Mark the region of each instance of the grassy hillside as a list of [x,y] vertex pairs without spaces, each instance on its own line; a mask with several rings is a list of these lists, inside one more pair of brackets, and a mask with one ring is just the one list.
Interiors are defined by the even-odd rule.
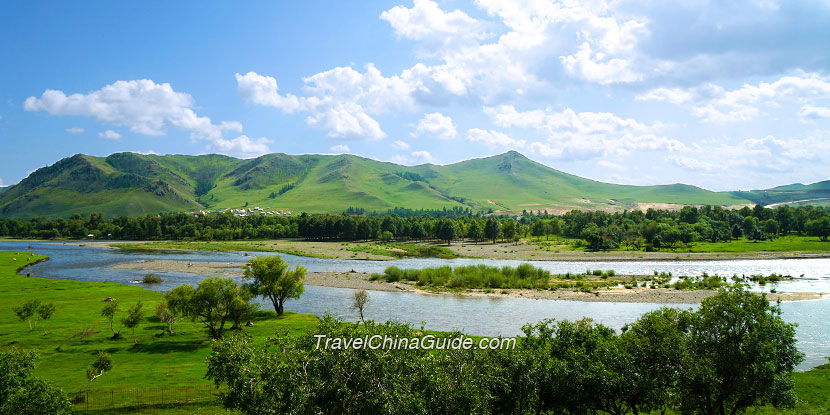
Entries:
[[501,211],[595,209],[618,210],[641,207],[641,203],[702,204],[725,205],[748,203],[747,198],[737,194],[712,192],[689,185],[631,186],[602,183],[561,172],[530,160],[515,151],[504,154],[442,166],[435,165],[403,166],[350,155],[301,155],[269,154],[247,161],[219,155],[188,156],[182,155],[142,155],[131,153],[117,153],[105,158],[77,155],[38,170],[19,183],[0,194],[0,215],[12,217],[65,216],[98,212],[110,216],[252,206],[316,213],[339,212],[351,206],[380,211],[396,207],[435,209],[457,207]]
[[830,205],[830,180],[826,180],[808,185],[796,184],[781,186],[765,190],[740,191],[731,193],[737,197],[748,199],[755,203],[760,204],[765,206],[787,204],[799,205],[803,204],[822,205]]

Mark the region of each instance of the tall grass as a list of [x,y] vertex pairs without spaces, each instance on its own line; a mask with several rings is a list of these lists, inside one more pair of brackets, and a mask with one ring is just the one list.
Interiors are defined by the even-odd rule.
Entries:
[[395,266],[386,267],[383,274],[374,274],[371,279],[382,279],[388,282],[404,281],[413,282],[417,285],[438,287],[495,289],[510,288],[549,289],[551,276],[549,271],[526,264],[522,264],[517,267],[511,267],[507,266],[499,267],[480,265],[463,266],[454,268],[446,266],[418,269],[402,269]]

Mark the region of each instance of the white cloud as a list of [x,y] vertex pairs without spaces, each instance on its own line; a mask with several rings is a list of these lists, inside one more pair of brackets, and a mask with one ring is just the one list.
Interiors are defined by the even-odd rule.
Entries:
[[428,151],[424,150],[419,150],[421,151],[415,151],[411,153],[411,157],[417,162],[430,163],[434,162],[434,158]]
[[688,170],[693,170],[709,172],[714,171],[717,167],[712,163],[704,161],[697,158],[690,157],[684,156],[674,156],[667,158],[671,163]]
[[102,132],[101,131],[98,135],[102,138],[113,140],[118,140],[121,138],[121,134],[113,130],[107,130]]
[[263,137],[252,139],[245,135],[242,135],[229,140],[223,139],[219,139],[212,141],[210,148],[215,151],[226,154],[236,155],[245,158],[251,158],[260,156],[264,154],[270,153],[269,145],[273,140]]
[[626,170],[625,167],[619,164],[605,160],[601,160],[597,163],[602,167],[608,169],[622,171]]
[[379,140],[387,136],[373,116],[387,112],[407,110],[412,107],[411,88],[406,82],[397,76],[385,77],[370,63],[365,73],[360,73],[349,67],[339,67],[304,78],[306,96],[298,97],[291,94],[280,95],[275,78],[250,72],[244,75],[236,74],[239,92],[242,98],[256,104],[275,107],[287,113],[304,112],[309,114],[306,119],[307,124],[326,130],[331,138]]
[[830,107],[821,107],[809,105],[804,105],[800,110],[798,114],[802,119],[807,120],[823,119],[830,118]]
[[455,126],[451,118],[436,112],[427,114],[419,121],[415,130],[411,135],[414,137],[419,136],[426,136],[444,139],[450,139],[455,138],[457,134]]
[[232,154],[243,155],[261,151],[267,151],[266,139],[252,140],[243,135],[231,140],[223,138],[224,132],[242,132],[242,123],[234,121],[223,121],[215,124],[209,117],[197,115],[194,109],[195,103],[192,97],[187,93],[175,91],[169,83],[158,84],[148,79],[141,80],[117,81],[98,90],[85,94],[76,93],[67,96],[63,91],[48,89],[38,98],[33,96],[26,99],[23,106],[26,111],[44,111],[53,115],[69,115],[94,117],[98,122],[120,126],[128,126],[133,133],[151,136],[165,135],[167,129],[171,128],[189,132],[192,139],[208,141],[211,148],[221,151],[225,149]]
[[397,149],[398,150],[408,150],[410,149],[410,145],[406,142],[398,140],[393,143],[393,148]]
[[66,128],[65,131],[71,134],[81,134],[85,132],[85,129],[81,127],[69,127],[71,128]]
[[502,132],[490,130],[485,130],[477,128],[467,130],[467,138],[469,142],[480,143],[492,147],[519,148],[523,148],[526,144],[524,140],[517,140]]
[[437,3],[430,0],[415,0],[412,9],[400,5],[382,13],[380,18],[388,22],[398,36],[422,42],[424,55],[431,55],[445,48],[473,44],[475,40],[483,38],[487,36],[483,29],[483,24],[460,10],[446,12],[440,9]]
[[[784,76],[772,82],[760,82],[756,85],[746,84],[730,91],[713,84],[690,88],[656,88],[638,96],[637,100],[649,100],[669,102],[675,104],[691,104],[690,110],[692,115],[704,121],[717,123],[752,120],[760,116],[766,107],[777,108],[785,101],[802,102],[820,98],[830,97],[830,79],[814,74],[804,74],[796,76]],[[821,113],[820,108],[807,105],[798,114],[805,118],[816,117]]]
[[330,146],[330,151],[341,153],[350,153],[350,148],[346,145],[341,145],[335,145],[331,147]]
[[647,124],[628,118],[622,118],[608,112],[576,112],[569,108],[558,112],[549,109],[541,110],[518,111],[512,106],[501,106],[497,107],[486,107],[484,111],[495,125],[505,128],[529,128],[547,134],[547,142],[535,142],[528,147],[531,151],[548,158],[586,159],[610,155],[625,155],[632,151],[652,151],[657,150],[676,151],[684,149],[685,145],[677,140],[668,138],[657,134],[663,127],[661,123]]
[[0,179],[0,187],[4,187],[5,185],[1,177]]

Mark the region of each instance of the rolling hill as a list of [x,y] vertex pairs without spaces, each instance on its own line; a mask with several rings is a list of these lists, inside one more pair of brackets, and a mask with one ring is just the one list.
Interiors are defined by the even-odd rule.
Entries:
[[380,211],[395,207],[435,209],[457,207],[485,210],[519,212],[526,210],[559,212],[572,209],[622,210],[660,204],[699,204],[730,205],[748,203],[758,197],[752,192],[719,193],[688,185],[633,186],[604,183],[575,176],[550,168],[512,151],[496,156],[469,160],[445,166],[435,165],[403,166],[350,155],[303,155],[269,154],[253,159],[239,159],[218,155],[144,155],[132,153],[117,153],[104,158],[79,154],[37,170],[24,180],[0,193],[0,215],[11,217],[55,217],[100,212],[110,216],[256,206],[315,213],[340,212],[351,206]]

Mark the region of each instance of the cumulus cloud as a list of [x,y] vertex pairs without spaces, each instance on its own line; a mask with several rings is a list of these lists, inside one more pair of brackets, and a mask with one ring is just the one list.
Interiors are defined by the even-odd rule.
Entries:
[[287,113],[303,112],[308,114],[306,120],[307,124],[326,130],[331,138],[379,140],[387,136],[373,116],[387,112],[404,110],[412,108],[411,87],[398,76],[384,77],[374,65],[369,64],[366,71],[362,73],[348,67],[339,67],[304,78],[306,96],[297,97],[291,94],[281,95],[275,78],[252,72],[242,75],[237,73],[236,78],[240,95],[244,99],[253,103],[277,108]]
[[657,150],[672,151],[684,150],[685,146],[682,142],[657,134],[662,128],[661,123],[647,124],[628,118],[623,118],[607,112],[576,112],[569,108],[559,111],[537,109],[526,111],[519,111],[513,106],[486,107],[485,112],[495,125],[505,128],[522,128],[535,130],[548,136],[546,141],[531,143],[528,147],[531,151],[547,158],[558,158],[567,156],[572,159],[587,159],[595,157],[611,155],[625,155],[632,151],[653,151]]
[[209,117],[197,115],[194,109],[195,103],[192,97],[187,93],[175,91],[169,83],[157,83],[148,79],[141,80],[117,81],[100,89],[86,94],[76,93],[68,95],[59,90],[47,89],[39,98],[33,96],[26,99],[23,106],[26,111],[43,111],[53,115],[87,116],[95,118],[98,122],[120,126],[126,126],[134,133],[151,136],[165,135],[167,129],[171,128],[189,132],[193,140],[207,140],[214,149],[233,149],[257,148],[261,149],[265,142],[260,139],[252,140],[243,135],[229,141],[222,136],[227,132],[242,132],[242,123],[234,121],[223,121],[215,124]]
[[398,150],[408,150],[410,149],[410,145],[406,142],[398,140],[393,143],[393,148],[397,149]]
[[[718,123],[740,121],[748,121],[756,118],[763,113],[764,107],[778,108],[783,101],[801,102],[830,97],[830,79],[816,74],[803,74],[796,76],[784,76],[772,82],[760,82],[756,85],[747,84],[732,90],[727,90],[722,87],[710,83],[698,87],[686,88],[659,88],[648,91],[638,96],[637,100],[663,101],[681,105],[689,105],[691,114],[704,121]],[[821,117],[821,108],[805,105],[798,114],[804,118]]]
[[65,131],[71,134],[81,134],[85,132],[85,129],[81,127],[69,127],[71,128],[66,128]]
[[417,162],[428,163],[432,163],[435,159],[429,152],[425,150],[421,150],[419,151],[415,151],[410,154],[413,159]]
[[105,131],[98,133],[99,137],[112,140],[118,140],[121,138],[121,134],[113,130],[105,130]]
[[513,148],[520,149],[525,147],[526,143],[524,140],[517,140],[502,132],[498,131],[474,128],[467,131],[467,140],[474,143],[480,143],[492,148],[498,147],[507,148]]
[[821,107],[810,105],[804,105],[799,111],[798,116],[805,120],[823,119],[830,118],[830,107]]
[[234,155],[246,158],[250,158],[257,157],[270,152],[269,145],[273,140],[263,137],[252,139],[245,135],[241,135],[232,139],[224,139],[220,138],[212,141],[210,147],[213,150],[221,153]]
[[412,134],[413,137],[420,136],[426,136],[444,139],[450,139],[455,138],[457,134],[455,126],[451,118],[436,112],[427,114],[419,121],[414,132]]
[[487,37],[483,27],[483,23],[471,17],[464,12],[457,9],[451,12],[446,12],[439,8],[438,4],[429,0],[415,0],[412,8],[398,5],[382,13],[380,17],[391,25],[398,37],[419,41],[423,42],[422,53],[426,55],[432,55],[445,48],[472,45],[477,40]]
[[342,153],[350,153],[350,148],[346,145],[341,145],[335,145],[331,147],[330,146],[330,151]]

